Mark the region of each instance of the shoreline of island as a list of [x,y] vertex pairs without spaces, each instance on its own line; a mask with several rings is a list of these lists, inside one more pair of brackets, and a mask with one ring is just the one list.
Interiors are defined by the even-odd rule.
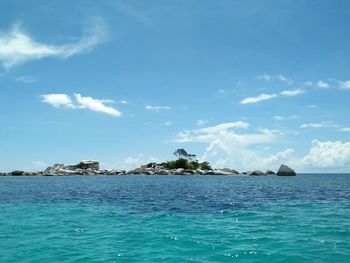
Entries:
[[17,170],[7,173],[0,173],[0,176],[101,176],[105,175],[112,176],[139,175],[169,175],[167,176],[176,175],[189,176],[194,175],[213,176],[217,175],[226,176],[235,176],[239,175],[256,176],[266,176],[270,175],[287,176],[294,176],[296,175],[295,171],[286,165],[282,164],[276,173],[270,170],[262,171],[261,170],[245,171],[241,173],[236,170],[227,168],[194,169],[178,168],[168,168],[156,163],[151,163],[143,165],[135,169],[129,170],[130,171],[115,169],[99,169],[99,161],[92,161],[89,160],[83,161],[75,165],[65,165],[61,163],[57,163],[47,168],[43,171],[34,172],[28,171]]
[[[100,169],[100,163],[96,160],[83,160],[76,164],[72,164],[66,165],[62,163],[57,163],[52,166],[47,167],[44,171],[30,172],[15,170],[9,173],[0,173],[0,176],[59,176],[82,175],[90,176],[99,175],[178,175],[225,175],[230,176],[239,175],[240,173],[236,170],[228,168],[214,168],[206,161],[201,162],[196,159],[196,154],[188,153],[185,149],[181,148],[176,150],[173,154],[178,159],[170,161],[167,161],[159,163],[153,162],[143,165],[138,168],[127,171],[126,170],[110,169],[111,170],[104,169]],[[242,173],[243,175],[258,176],[273,175],[275,174],[281,176],[294,176],[296,175],[295,171],[286,165],[282,164],[276,173],[270,170],[263,172],[260,170],[246,171]]]

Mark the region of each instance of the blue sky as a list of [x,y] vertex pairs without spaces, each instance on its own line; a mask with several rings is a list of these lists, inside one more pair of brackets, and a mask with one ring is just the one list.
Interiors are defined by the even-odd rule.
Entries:
[[172,152],[181,147],[218,167],[228,167],[240,170],[258,169],[277,169],[282,162],[288,164],[300,172],[350,172],[350,121],[349,117],[350,81],[350,1],[258,1],[0,1],[0,170],[22,169],[39,170],[56,162],[73,163],[83,159],[98,159],[105,168],[132,168],[148,161],[173,159]]

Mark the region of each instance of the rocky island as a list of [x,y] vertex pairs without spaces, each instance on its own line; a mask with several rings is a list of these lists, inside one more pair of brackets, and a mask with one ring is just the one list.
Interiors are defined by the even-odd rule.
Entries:
[[[0,173],[0,176],[59,176],[82,175],[88,176],[105,175],[181,175],[185,176],[190,175],[223,175],[230,176],[239,175],[240,173],[236,170],[228,168],[224,168],[218,169],[212,168],[208,162],[200,162],[194,158],[197,156],[188,153],[183,149],[179,149],[174,152],[174,154],[177,158],[176,160],[159,163],[150,163],[143,165],[140,167],[129,171],[114,169],[109,170],[105,169],[100,169],[99,161],[93,160],[83,160],[77,164],[65,165],[62,163],[57,163],[47,168],[43,171],[34,172],[30,172],[15,170],[9,173]],[[294,176],[296,175],[295,171],[286,165],[282,164],[277,173],[278,176]],[[259,170],[255,170],[253,171],[247,171],[242,173],[243,175],[256,176],[260,176],[275,175],[276,173],[270,170],[263,172]]]

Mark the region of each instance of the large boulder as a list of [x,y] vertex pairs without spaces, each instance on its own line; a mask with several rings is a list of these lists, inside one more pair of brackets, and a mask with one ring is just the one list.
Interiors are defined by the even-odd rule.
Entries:
[[278,170],[277,175],[278,176],[296,176],[296,175],[295,171],[286,165],[282,164]]
[[158,169],[156,172],[157,175],[170,175],[171,173],[169,170],[165,169]]
[[13,176],[22,176],[24,173],[24,171],[14,170],[16,171],[12,171],[10,174]]
[[236,175],[240,173],[236,170],[228,168],[223,168],[218,170],[223,171],[229,173],[233,175],[236,174]]

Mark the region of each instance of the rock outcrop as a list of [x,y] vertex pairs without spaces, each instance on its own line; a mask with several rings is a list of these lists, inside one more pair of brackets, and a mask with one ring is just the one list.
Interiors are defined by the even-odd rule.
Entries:
[[266,175],[266,174],[259,170],[256,170],[248,174],[251,176],[262,176]]
[[132,175],[195,175],[193,174],[202,175],[235,175],[239,174],[236,170],[232,170],[227,168],[222,169],[206,170],[197,169],[195,170],[186,169],[182,168],[172,169],[165,168],[164,166],[159,165],[155,165],[150,167],[146,165],[145,165],[138,168],[129,171],[127,174]]
[[13,170],[15,171],[10,172],[10,175],[15,176],[20,176],[24,175],[24,171],[17,170]]
[[278,170],[277,175],[278,176],[296,176],[296,175],[295,171],[286,165],[282,164]]
[[266,170],[265,173],[267,175],[273,175],[276,173],[270,170]]

